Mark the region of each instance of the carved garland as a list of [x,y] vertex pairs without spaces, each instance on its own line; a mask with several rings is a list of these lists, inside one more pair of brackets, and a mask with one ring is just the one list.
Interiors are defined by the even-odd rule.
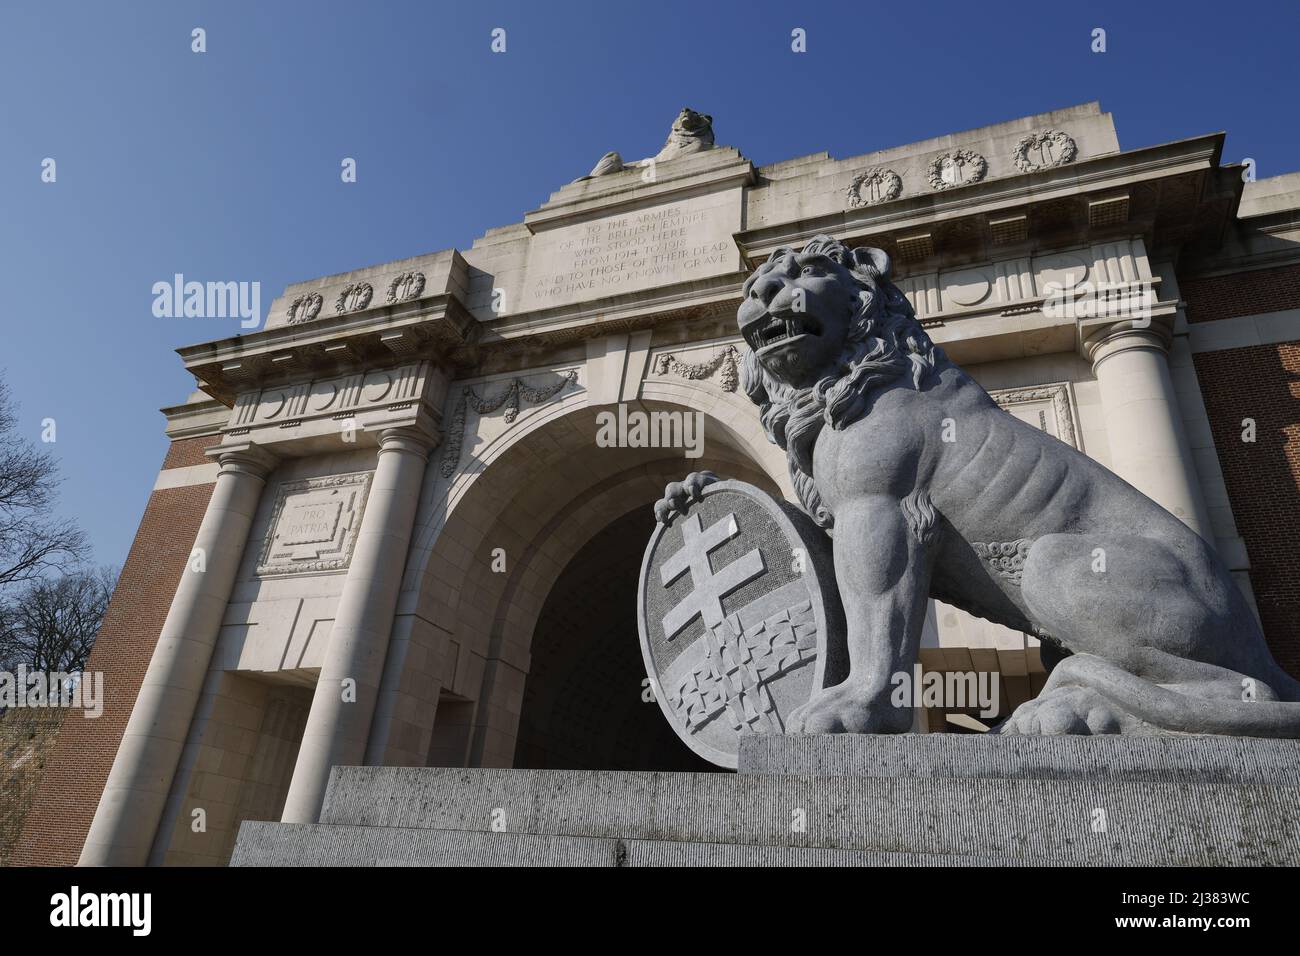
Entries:
[[[1013,151],[1013,159],[1015,166],[1023,172],[1031,172],[1063,165],[1073,161],[1077,153],[1076,143],[1069,135],[1061,131],[1048,129],[1028,135],[1018,141]],[[1039,159],[1035,160],[1030,158],[1030,152],[1038,153]]]
[[[987,172],[987,162],[983,156],[969,149],[958,149],[935,157],[929,165],[928,180],[932,188],[941,190],[973,184],[983,179]],[[955,182],[949,182],[943,179],[942,174],[945,159],[964,170],[962,178]]]
[[372,299],[373,288],[368,282],[359,282],[348,285],[341,291],[336,300],[335,307],[336,313],[359,311],[366,308]]
[[485,398],[477,394],[472,387],[465,387],[455,409],[441,466],[442,477],[451,477],[459,463],[468,408],[472,407],[479,415],[490,414],[505,405],[504,421],[509,425],[514,422],[519,412],[521,398],[532,404],[544,403],[556,396],[568,385],[576,383],[578,375],[577,370],[569,370],[557,383],[539,388],[529,386],[519,379],[513,379],[497,396]]
[[708,378],[721,368],[719,384],[724,391],[734,392],[738,384],[738,372],[737,363],[739,353],[735,346],[728,345],[708,362],[691,364],[682,362],[674,354],[665,354],[657,357],[655,363],[656,374],[665,375],[671,374],[689,380],[700,380]]
[[318,316],[323,304],[323,297],[317,293],[311,293],[298,296],[292,301],[287,310],[288,323],[297,324],[313,320]]
[[391,282],[386,293],[386,301],[390,304],[402,301],[408,301],[419,297],[425,286],[425,277],[422,272],[410,271],[398,275]]
[[894,200],[901,194],[902,180],[893,170],[880,166],[867,169],[857,175],[853,180],[847,191],[847,205],[851,208],[874,205]]

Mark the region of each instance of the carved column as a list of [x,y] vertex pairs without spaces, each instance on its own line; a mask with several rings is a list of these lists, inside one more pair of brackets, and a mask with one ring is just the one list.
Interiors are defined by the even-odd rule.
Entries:
[[382,679],[387,649],[427,459],[436,440],[427,430],[411,427],[391,427],[381,431],[377,466],[331,632],[281,820],[297,824],[317,822],[332,765],[362,765]]
[[206,676],[222,620],[266,478],[277,459],[259,446],[251,444],[219,450],[220,468],[214,489],[194,542],[194,551],[184,570],[119,747],[79,860],[81,865],[141,866],[146,863]]
[[1132,321],[1123,321],[1106,327],[1088,339],[1086,349],[1098,381],[1110,444],[1112,470],[1180,519],[1209,542],[1214,542],[1207,512],[1175,394],[1168,365],[1169,331],[1159,326],[1137,327]]

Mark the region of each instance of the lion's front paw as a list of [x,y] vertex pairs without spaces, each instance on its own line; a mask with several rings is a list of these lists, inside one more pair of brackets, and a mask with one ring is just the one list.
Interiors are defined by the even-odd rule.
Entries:
[[1063,687],[1026,702],[1018,707],[998,730],[1000,734],[1053,735],[1092,735],[1121,733],[1121,716],[1103,696],[1090,688],[1078,687]]
[[857,686],[845,683],[816,692],[809,701],[792,711],[785,727],[787,733],[820,734],[849,733],[892,733],[906,731],[912,724],[911,710],[901,711],[890,703],[888,697],[881,698]]
[[659,523],[668,524],[679,514],[685,514],[691,502],[699,502],[704,487],[722,480],[714,473],[708,470],[690,473],[682,482],[671,482],[666,486],[664,497],[653,506],[656,519]]

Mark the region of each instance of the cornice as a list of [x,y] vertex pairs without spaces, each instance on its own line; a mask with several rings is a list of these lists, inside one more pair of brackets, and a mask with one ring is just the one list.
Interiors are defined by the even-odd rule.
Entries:
[[783,245],[799,246],[817,234],[832,234],[850,243],[870,237],[897,236],[959,220],[1027,209],[1064,199],[1117,193],[1136,184],[1186,175],[1207,174],[1218,166],[1224,135],[1220,133],[1119,153],[1113,153],[1037,171],[985,180],[960,188],[909,196],[872,206],[854,207],[815,217],[741,232],[736,238],[746,259],[755,266]]
[[237,394],[265,384],[296,379],[305,374],[339,372],[385,361],[397,361],[417,356],[437,358],[450,349],[467,344],[476,330],[476,321],[453,294],[447,293],[413,303],[372,309],[358,313],[338,315],[299,325],[281,326],[231,338],[176,349],[187,369],[195,376],[203,390],[229,407]]

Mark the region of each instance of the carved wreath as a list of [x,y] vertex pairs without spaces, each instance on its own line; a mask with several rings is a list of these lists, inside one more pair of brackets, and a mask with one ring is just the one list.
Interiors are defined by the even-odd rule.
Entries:
[[340,293],[336,301],[335,308],[337,313],[356,311],[364,309],[369,305],[373,294],[373,287],[368,282],[359,282],[347,285]]
[[513,379],[498,395],[488,398],[479,395],[470,387],[465,387],[455,409],[442,461],[441,470],[443,477],[451,477],[459,463],[468,408],[472,407],[480,415],[487,414],[505,406],[504,420],[508,425],[514,423],[520,408],[520,399],[536,404],[548,401],[570,384],[577,383],[578,371],[570,369],[558,382],[539,388],[529,386],[519,379]]
[[738,384],[738,375],[737,362],[739,354],[735,346],[728,345],[708,362],[691,364],[681,362],[675,355],[665,354],[657,357],[655,363],[656,373],[662,375],[672,374],[678,377],[690,380],[698,380],[707,379],[720,369],[719,385],[724,391],[734,392]]
[[[983,156],[969,149],[958,149],[935,157],[929,165],[928,180],[933,189],[942,190],[971,184],[982,180],[987,172],[987,162]],[[945,160],[958,167],[962,172],[961,178],[954,182],[945,181],[942,176]]]
[[[1023,172],[1031,172],[1063,165],[1073,161],[1077,153],[1076,143],[1069,135],[1061,131],[1048,129],[1028,135],[1018,141],[1013,151],[1013,159],[1015,166]],[[1037,154],[1038,160],[1031,158],[1031,154]]]
[[413,271],[400,274],[392,280],[387,290],[386,301],[390,304],[401,301],[407,301],[417,298],[423,290],[425,285],[425,277],[422,272]]
[[848,207],[853,208],[874,205],[894,200],[901,194],[902,180],[893,170],[880,166],[867,169],[855,176],[847,191]]
[[317,317],[323,305],[323,297],[317,293],[311,293],[298,296],[292,301],[287,310],[288,323],[297,324],[313,320]]

